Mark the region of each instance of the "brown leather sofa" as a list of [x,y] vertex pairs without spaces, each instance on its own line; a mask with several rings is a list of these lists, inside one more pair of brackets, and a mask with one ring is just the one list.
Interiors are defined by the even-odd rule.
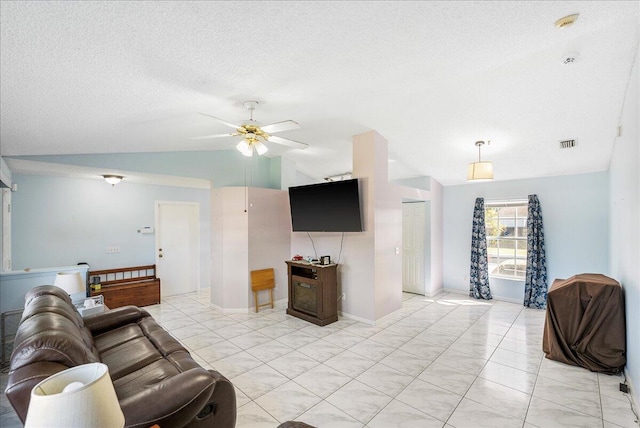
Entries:
[[38,383],[49,376],[71,367],[92,362],[101,362],[107,365],[128,427],[149,427],[157,423],[160,427],[197,427],[201,426],[234,427],[236,418],[236,403],[234,387],[226,378],[216,371],[204,369],[191,357],[187,350],[154,320],[146,310],[133,306],[126,306],[82,319],[69,297],[62,289],[52,286],[40,286],[29,291],[25,298],[25,309],[15,338],[7,386],[5,392],[8,399],[22,421],[26,419],[31,389]]

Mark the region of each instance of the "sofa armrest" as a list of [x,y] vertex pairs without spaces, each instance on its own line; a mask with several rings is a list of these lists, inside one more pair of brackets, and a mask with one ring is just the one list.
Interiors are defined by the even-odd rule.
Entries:
[[29,404],[31,391],[34,386],[48,377],[67,369],[67,366],[59,363],[43,361],[44,362],[36,362],[19,368],[9,372],[8,385],[5,391],[6,396],[22,422],[25,422]]
[[[222,376],[217,377],[199,366],[164,380],[131,396],[126,397],[120,400],[120,405],[126,417],[125,425],[130,428],[147,427],[157,424],[161,426],[181,427],[194,425],[198,425],[199,420],[206,420],[203,426],[216,426],[232,428],[235,424],[235,392],[232,385]],[[211,399],[218,388],[219,381],[221,392],[226,392],[219,402],[215,402]],[[229,385],[224,385],[225,380]]]
[[148,312],[145,310],[135,306],[125,306],[90,316],[84,318],[84,324],[91,332],[93,337],[106,331],[112,330],[131,323],[136,323],[139,319],[150,316]]

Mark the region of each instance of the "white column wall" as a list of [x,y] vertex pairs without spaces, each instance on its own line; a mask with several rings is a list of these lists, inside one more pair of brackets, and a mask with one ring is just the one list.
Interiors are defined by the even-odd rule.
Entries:
[[[250,271],[273,267],[275,272],[276,286],[274,299],[287,299],[287,281],[285,260],[290,259],[290,244],[291,226],[289,210],[288,196],[287,191],[261,188],[229,187],[212,189],[211,202],[212,224],[212,251],[211,302],[213,306],[225,313],[254,311],[254,303],[250,280]],[[261,296],[261,303],[266,297]]]
[[246,312],[248,307],[247,303],[249,298],[248,233],[248,216],[245,210],[245,187],[229,187],[227,188],[216,188],[212,190],[211,201],[212,229],[212,256],[211,301],[212,305],[225,313],[238,312]]
[[[291,240],[291,224],[288,195],[288,191],[260,188],[249,188],[249,200],[248,209],[249,213],[248,232],[248,261],[249,271],[268,268],[274,268],[276,288],[274,292],[274,300],[288,299],[288,284],[286,260],[290,260],[292,256],[290,252]],[[267,291],[259,294],[260,303],[265,303],[267,298]],[[248,305],[249,309],[254,306],[253,293],[250,292]]]
[[[430,285],[427,293],[431,295],[442,290],[442,187],[436,180],[431,180],[430,191],[388,183],[388,153],[386,140],[373,130],[353,137],[353,165],[352,176],[359,179],[364,232],[345,233],[342,254],[338,261],[341,233],[310,233],[318,255],[329,254],[338,264],[338,294],[345,293],[345,300],[337,302],[339,310],[344,316],[371,323],[402,307],[402,199],[431,201],[430,244],[431,276],[426,282]],[[308,233],[291,233],[291,253],[304,256],[315,255]]]

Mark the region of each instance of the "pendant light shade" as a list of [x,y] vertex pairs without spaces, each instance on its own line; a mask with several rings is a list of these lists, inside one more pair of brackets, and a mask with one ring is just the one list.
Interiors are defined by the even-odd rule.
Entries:
[[480,152],[481,146],[485,144],[484,141],[478,141],[474,144],[478,147],[478,162],[473,162],[468,165],[467,176],[467,181],[473,181],[477,182],[482,181],[488,181],[493,180],[493,167],[492,162],[488,161],[482,161]]

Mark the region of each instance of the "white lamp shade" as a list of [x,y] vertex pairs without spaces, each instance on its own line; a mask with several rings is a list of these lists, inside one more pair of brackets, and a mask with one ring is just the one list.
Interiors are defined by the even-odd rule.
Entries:
[[251,157],[253,155],[253,151],[252,146],[246,141],[248,140],[242,140],[236,147],[238,151],[240,151],[243,155],[247,157]]
[[268,151],[268,149],[265,144],[264,144],[260,141],[256,141],[256,142],[254,145],[258,154],[261,155],[262,155]]
[[469,164],[468,166],[467,181],[488,181],[493,179],[493,167],[492,162],[486,161],[480,162],[474,162]]
[[66,291],[69,295],[82,292],[86,292],[86,288],[84,280],[79,272],[59,272],[56,276],[54,283],[54,285]]
[[25,427],[79,428],[90,427],[101,428],[124,427],[125,419],[121,409],[106,365],[102,363],[91,363],[68,369],[53,375],[39,383],[32,389]]

